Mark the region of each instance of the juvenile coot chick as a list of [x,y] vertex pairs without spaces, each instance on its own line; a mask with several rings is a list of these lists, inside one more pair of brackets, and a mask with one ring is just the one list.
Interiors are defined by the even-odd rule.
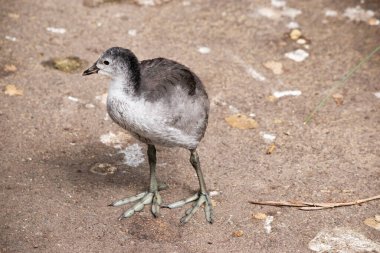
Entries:
[[156,145],[187,148],[190,152],[190,162],[196,171],[198,177],[200,188],[198,193],[190,197],[171,204],[164,207],[172,208],[181,207],[187,203],[194,202],[193,206],[187,210],[185,215],[180,222],[186,224],[203,203],[205,207],[206,221],[213,223],[211,202],[207,191],[196,149],[205,132],[208,123],[209,103],[208,96],[200,79],[187,67],[174,61],[163,58],[157,58],[139,62],[136,56],[130,50],[118,47],[114,47],[105,51],[100,57],[90,68],[83,72],[83,76],[97,73],[110,76],[112,80],[109,87],[107,102],[107,110],[111,118],[120,126],[128,131],[139,140],[148,145],[147,151],[150,169],[150,186],[149,191],[138,194],[134,196],[113,202],[111,206],[118,206],[137,201],[134,205],[122,214],[121,218],[126,218],[143,209],[145,205],[151,204],[151,210],[154,216],[158,216],[162,202],[159,192],[156,176]]

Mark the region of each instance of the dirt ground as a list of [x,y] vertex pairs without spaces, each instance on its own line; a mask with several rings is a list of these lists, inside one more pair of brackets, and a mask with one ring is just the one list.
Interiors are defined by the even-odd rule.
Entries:
[[[380,232],[362,222],[380,213],[379,200],[360,205],[317,211],[301,211],[296,209],[253,205],[248,200],[301,200],[313,202],[349,201],[378,195],[380,187],[380,99],[374,94],[380,91],[380,54],[376,55],[338,91],[343,97],[343,105],[337,105],[332,98],[307,126],[303,122],[325,93],[345,72],[379,44],[380,26],[352,20],[344,15],[346,9],[359,5],[362,9],[374,11],[375,17],[380,17],[380,3],[376,1],[288,0],[286,6],[303,12],[296,16],[282,13],[281,1],[226,1],[176,0],[154,6],[143,6],[126,1],[106,3],[93,7],[76,0],[60,1],[56,0],[14,1],[0,0],[0,141],[0,202],[0,252],[312,252],[308,243],[322,230],[335,228],[350,229],[363,235],[374,243],[380,243]],[[103,77],[82,77],[81,72],[98,58],[102,51],[113,46],[129,47],[141,59],[164,57],[176,60],[188,66],[201,77],[206,87],[212,104],[207,134],[198,148],[208,188],[215,192],[214,201],[215,224],[207,224],[201,209],[188,224],[181,226],[179,221],[186,209],[162,209],[160,218],[153,218],[148,208],[129,219],[118,221],[118,216],[128,207],[116,208],[106,206],[113,201],[147,189],[149,172],[146,157],[137,167],[129,166],[117,149],[100,138],[110,132],[116,133],[123,131],[106,116],[106,108],[98,97],[107,92],[108,80]],[[158,148],[158,178],[170,186],[161,195],[166,204],[188,196],[198,189],[197,178],[190,164],[188,150]],[[40,63],[55,57],[76,56],[86,61],[83,68],[74,73],[67,73],[47,67]],[[239,112],[253,118],[259,123],[256,129],[243,130],[230,127],[224,118]],[[288,24],[294,19],[299,25],[308,47],[290,38]],[[303,62],[297,62],[287,58],[284,54],[301,48],[310,54]],[[97,174],[89,170],[101,162],[116,167],[114,173]],[[263,65],[270,60],[283,64],[283,73],[277,75]],[[274,91],[299,90],[302,95],[274,98]],[[5,92],[8,84],[14,84],[23,95],[11,96]],[[253,217],[257,212],[273,217],[273,221],[264,228],[265,221]],[[132,138],[121,144],[125,148],[137,143],[145,155],[146,147]],[[265,153],[273,141],[277,147],[271,155]],[[326,15],[326,9],[337,11]],[[66,29],[52,30],[47,27]]]

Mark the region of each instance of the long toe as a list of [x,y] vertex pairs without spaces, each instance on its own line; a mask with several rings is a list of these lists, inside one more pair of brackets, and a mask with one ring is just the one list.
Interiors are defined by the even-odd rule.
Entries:
[[199,193],[196,193],[196,194],[184,199],[178,201],[165,206],[164,207],[172,209],[175,208],[181,207],[188,203],[193,202],[199,198]]
[[140,201],[135,204],[130,208],[125,211],[120,217],[119,219],[127,218],[131,217],[134,213],[142,210],[146,204],[152,203],[153,193],[145,193],[143,197],[142,197]]
[[156,217],[158,217],[161,204],[162,204],[162,200],[160,195],[158,191],[154,193],[154,196],[152,202],[152,210],[151,208],[152,214]]
[[185,213],[185,216],[182,217],[180,221],[183,224],[187,223],[191,218],[198,210],[202,205],[203,203],[205,206],[205,213],[206,219],[209,223],[213,223],[213,213],[212,208],[211,201],[208,195],[209,194],[205,194],[199,193],[198,197],[195,201],[194,199],[194,203],[191,208],[187,209]]
[[207,221],[211,224],[213,223],[213,212],[212,203],[210,198],[209,195],[206,195],[205,198],[206,198],[205,205],[205,216]]
[[162,205],[162,200],[160,195],[159,195],[158,191],[154,191],[156,192],[144,192],[131,197],[120,200],[115,202],[110,205],[113,206],[118,206],[138,200],[135,204],[124,212],[119,218],[120,220],[122,219],[131,217],[136,212],[138,212],[144,209],[145,205],[152,205],[152,212],[155,217],[157,217],[159,213],[160,207],[161,203]]
[[123,205],[134,202],[143,198],[148,192],[143,192],[133,196],[129,197],[119,200],[112,202],[114,203],[109,204],[109,206],[113,206],[115,207]]

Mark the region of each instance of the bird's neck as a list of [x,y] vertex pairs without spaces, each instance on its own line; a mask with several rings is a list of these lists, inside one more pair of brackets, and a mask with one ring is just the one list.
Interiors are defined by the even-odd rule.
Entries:
[[118,94],[122,94],[127,97],[137,96],[139,92],[141,80],[140,64],[137,58],[134,54],[129,55],[127,60],[128,64],[127,63],[127,68],[122,75],[116,76],[113,77],[109,90],[110,93]]
[[136,96],[138,88],[139,83],[137,83],[133,82],[130,78],[119,78],[115,77],[117,78],[112,78],[112,80],[110,84],[108,94],[113,97],[117,97],[118,99],[122,99]]
[[135,96],[138,94],[140,86],[140,73],[139,69],[129,69],[129,70],[125,72],[125,74],[121,76],[113,77],[110,86],[110,91],[114,91],[118,93],[124,93],[124,95],[131,96]]

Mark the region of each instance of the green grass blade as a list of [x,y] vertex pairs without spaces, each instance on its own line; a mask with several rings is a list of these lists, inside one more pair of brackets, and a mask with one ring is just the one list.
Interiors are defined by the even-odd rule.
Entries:
[[304,122],[304,124],[308,124],[316,113],[324,106],[327,101],[333,94],[337,89],[345,85],[346,81],[354,74],[367,62],[373,57],[373,55],[380,51],[380,44],[356,65],[343,75],[342,77],[327,93],[314,109],[307,117]]

